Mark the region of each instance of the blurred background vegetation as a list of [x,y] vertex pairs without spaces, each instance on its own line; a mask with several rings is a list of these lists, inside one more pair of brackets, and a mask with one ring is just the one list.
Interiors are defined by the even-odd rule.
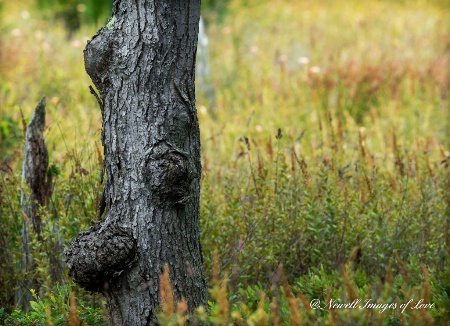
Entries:
[[[202,0],[202,14],[206,22],[215,105],[210,104],[198,86],[197,103],[202,139],[202,173],[201,222],[205,266],[210,286],[209,316],[198,310],[198,317],[214,324],[264,325],[268,323],[329,325],[358,323],[397,325],[431,324],[444,325],[450,321],[450,234],[450,111],[449,106],[450,66],[450,1],[358,1]],[[84,70],[82,53],[85,43],[110,16],[111,1],[39,0],[10,1],[0,0],[0,311],[0,325],[67,324],[74,302],[69,293],[75,293],[80,320],[88,325],[105,325],[103,298],[81,291],[66,277],[56,285],[49,272],[52,262],[63,259],[54,249],[59,243],[64,244],[96,219],[102,156],[100,139],[101,117],[95,98],[87,90],[91,82]],[[41,96],[47,95],[47,125],[45,136],[54,170],[54,192],[48,207],[41,208],[44,241],[33,240],[33,257],[37,265],[36,275],[25,275],[19,270],[21,231],[24,219],[19,206],[24,128]],[[355,297],[386,303],[422,299],[435,304],[433,309],[401,311],[351,310],[310,310],[308,302],[313,299],[349,301]],[[38,277],[42,283],[30,312],[23,312],[14,308],[15,286],[28,277]],[[173,315],[163,309],[161,319],[164,324],[182,324],[183,311]]]
[[100,19],[104,19],[109,17],[112,7],[112,0],[88,0],[84,1],[72,0],[37,0],[37,6],[41,13],[42,14],[49,19],[55,18],[63,21],[66,28],[69,32],[73,32],[79,29],[82,24],[93,24],[98,23]]

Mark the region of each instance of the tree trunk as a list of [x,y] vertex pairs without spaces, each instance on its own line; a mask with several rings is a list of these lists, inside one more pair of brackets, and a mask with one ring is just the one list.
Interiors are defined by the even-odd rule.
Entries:
[[159,282],[165,263],[169,266],[171,284],[176,299],[186,298],[190,311],[206,301],[206,286],[203,275],[199,225],[199,195],[201,170],[199,129],[195,105],[194,71],[200,8],[200,0],[139,0],[133,1],[115,0],[113,15],[106,26],[100,30],[87,45],[85,51],[85,67],[100,94],[97,98],[102,109],[103,127],[102,141],[104,146],[106,179],[104,192],[105,206],[105,219],[85,232],[81,232],[65,252],[70,275],[86,289],[103,293],[110,303],[110,325],[148,325],[155,321],[156,310],[159,305]]
[[47,148],[44,141],[43,133],[45,126],[45,109],[46,103],[44,96],[39,103],[27,127],[25,139],[24,159],[22,173],[22,182],[24,187],[29,189],[21,191],[21,204],[22,214],[24,219],[22,233],[22,259],[20,268],[25,274],[24,280],[21,281],[16,292],[16,305],[27,311],[29,310],[29,301],[33,299],[30,292],[31,288],[38,292],[40,287],[40,281],[35,274],[35,264],[31,256],[30,237],[28,225],[31,224],[33,232],[39,241],[42,241],[41,234],[42,223],[38,210],[39,206],[46,206],[51,195],[51,180],[48,176],[47,171],[49,161]]

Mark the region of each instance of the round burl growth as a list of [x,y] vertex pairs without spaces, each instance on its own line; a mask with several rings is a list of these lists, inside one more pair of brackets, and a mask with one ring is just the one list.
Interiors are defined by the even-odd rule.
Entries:
[[174,204],[183,204],[189,197],[189,193],[190,183],[188,170],[186,166],[185,158],[179,154],[175,153],[168,153],[159,158],[150,160],[147,165],[148,174],[150,178],[150,187],[153,193],[159,195],[164,202],[168,202]]
[[69,269],[69,275],[81,286],[86,289],[91,291],[102,292],[102,288],[105,282],[114,277],[120,275],[123,271],[129,267],[134,260],[136,255],[136,243],[129,230],[111,224],[104,226],[99,224],[79,234],[70,244],[69,248],[65,249],[66,262]]

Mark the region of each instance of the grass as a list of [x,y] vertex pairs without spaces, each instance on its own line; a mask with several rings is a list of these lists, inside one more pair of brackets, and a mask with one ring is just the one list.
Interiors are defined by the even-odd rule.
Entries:
[[[450,319],[450,276],[449,255],[450,191],[449,158],[450,114],[448,96],[450,81],[450,10],[442,2],[404,1],[326,1],[246,1],[230,1],[226,16],[209,16],[208,32],[212,75],[217,103],[211,106],[199,87],[197,103],[202,139],[202,163],[201,226],[205,266],[210,286],[209,307],[200,308],[191,321],[245,325],[287,324],[298,325],[383,324],[387,325],[446,324]],[[72,284],[57,288],[49,277],[51,257],[59,259],[51,244],[67,241],[96,218],[99,182],[100,111],[88,88],[90,82],[83,69],[82,50],[84,41],[96,32],[93,26],[85,26],[68,40],[62,24],[40,20],[39,12],[30,9],[30,2],[4,3],[0,35],[0,94],[2,181],[0,188],[0,224],[9,226],[8,232],[0,233],[1,244],[7,249],[1,258],[3,286],[0,317],[18,325],[38,320],[43,324],[75,318],[90,324],[101,323],[103,301],[79,290]],[[19,259],[21,217],[18,210],[22,131],[22,114],[27,120],[43,93],[48,99],[46,137],[51,159],[59,168],[51,205],[42,212],[46,222],[46,244],[35,243],[35,257],[44,286],[36,296],[37,307],[31,313],[11,312],[10,304],[14,285],[21,276],[15,264],[5,264]],[[184,302],[162,306],[161,323],[184,324],[187,309]],[[330,302],[348,303],[358,299],[365,303],[395,304],[395,308],[349,309],[327,309]],[[399,308],[411,300],[416,305],[421,299],[434,307],[421,309]],[[80,314],[74,317],[74,300],[69,293],[75,290]],[[310,308],[313,299],[321,300],[323,310]],[[170,289],[169,276],[163,276],[163,288]]]

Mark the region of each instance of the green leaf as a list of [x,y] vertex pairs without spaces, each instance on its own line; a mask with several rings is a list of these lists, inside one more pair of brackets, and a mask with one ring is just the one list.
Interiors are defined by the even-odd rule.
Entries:
[[35,301],[30,301],[30,304],[33,310],[38,311],[39,311],[39,307],[40,308],[38,303]]

